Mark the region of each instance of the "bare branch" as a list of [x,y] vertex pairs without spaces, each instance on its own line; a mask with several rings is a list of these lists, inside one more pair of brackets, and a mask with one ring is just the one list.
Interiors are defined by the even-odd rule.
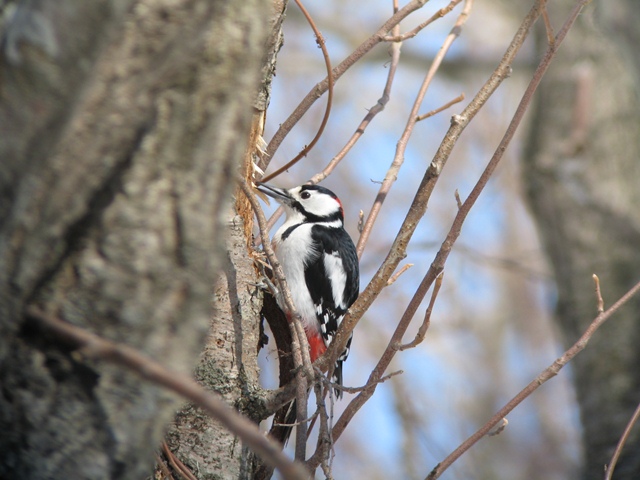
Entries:
[[[531,27],[539,15],[537,2],[524,19],[496,69],[461,114],[453,117],[451,125],[424,176],[403,223],[386,258],[370,282],[349,310],[325,355],[317,361],[317,365],[322,368],[332,365],[343,350],[351,332],[359,320],[375,300],[406,254],[406,248],[419,222],[426,210],[428,202],[439,177],[439,173],[445,165],[453,148],[462,132],[502,82],[510,74],[511,66]],[[435,279],[435,274],[431,280]]]
[[462,208],[462,202],[459,193],[458,189],[456,189],[454,193],[454,195],[458,209]]
[[347,387],[336,384],[332,382],[329,382],[330,386],[348,393],[358,393],[370,389],[375,385],[383,383],[395,376],[405,373],[403,370],[397,370],[386,375],[382,377],[374,382],[368,383],[361,387]]
[[[297,326],[301,324],[297,320],[289,321],[289,327],[291,331],[291,347],[295,368],[295,383],[296,430],[295,458],[299,461],[304,461],[306,454],[307,416],[308,384],[304,366],[306,362],[310,363],[308,355],[308,348],[306,345],[306,337]],[[302,336],[304,336],[305,347],[300,346]],[[304,347],[308,356],[305,357],[302,353]],[[302,442],[301,438],[306,440]]]
[[112,342],[45,313],[35,307],[28,307],[27,312],[28,319],[51,332],[78,350],[84,357],[105,360],[125,366],[142,377],[177,393],[201,407],[210,415],[235,434],[267,463],[280,470],[284,477],[294,480],[309,479],[309,474],[301,464],[292,462],[282,452],[279,444],[265,436],[256,425],[227,405],[217,396],[207,391],[191,378],[171,371],[152,359],[144,355],[134,348]]
[[396,34],[386,36],[382,39],[387,42],[401,42],[414,37],[422,30],[429,25],[435,21],[445,16],[463,0],[452,0],[449,5],[437,11],[433,16],[410,31],[404,34],[400,35]]
[[291,382],[281,387],[267,392],[264,399],[264,408],[269,413],[274,413],[285,404],[295,397],[296,386],[295,382]]
[[470,10],[473,4],[473,0],[466,0],[464,8],[434,59],[428,71],[416,97],[403,133],[398,141],[393,161],[386,174],[375,201],[366,220],[356,248],[360,258],[370,235],[383,203],[397,177],[399,171],[404,162],[406,148],[416,123],[419,109],[430,85],[446,54],[455,40],[460,34],[462,25],[466,22]]
[[283,300],[288,311],[285,315],[292,331],[292,351],[296,373],[296,397],[297,419],[298,424],[296,439],[296,459],[303,461],[306,456],[307,423],[303,420],[307,418],[308,383],[313,381],[314,377],[313,369],[310,358],[308,342],[302,324],[300,316],[293,303],[283,270],[273,250],[269,241],[266,219],[258,201],[246,182],[240,178],[238,183],[253,208],[258,224],[262,240],[263,248],[271,265]]
[[603,298],[601,293],[600,282],[598,276],[595,274],[593,274],[592,277],[594,281],[595,286],[595,290],[597,301],[597,311],[601,314],[604,310],[604,303]]
[[190,470],[180,459],[176,457],[170,449],[167,443],[163,441],[161,447],[162,451],[174,470],[176,472],[183,478],[187,480],[198,480],[193,474]]
[[613,455],[609,464],[606,468],[605,475],[605,480],[611,480],[616,465],[622,450],[630,434],[633,427],[640,417],[640,403],[634,412],[623,433],[617,445]]
[[[297,421],[293,423],[275,423],[275,425],[280,426],[293,427],[297,426],[301,423]],[[305,422],[308,422],[313,420],[318,416],[319,412],[315,411],[311,416],[306,418],[301,421]]]
[[413,348],[422,342],[430,325],[430,319],[434,304],[441,287],[444,273],[442,272],[437,276],[431,297],[423,322],[418,331],[413,341],[404,345],[400,345],[396,348],[399,352],[410,348]]
[[409,263],[405,265],[397,272],[387,281],[387,286],[391,286],[401,275],[414,265],[415,264]]
[[558,374],[561,369],[580,352],[584,349],[596,330],[621,307],[640,291],[640,281],[624,295],[611,307],[597,316],[578,340],[566,351],[513,398],[482,427],[465,441],[453,452],[435,467],[428,476],[426,480],[435,480],[463,454],[484,436],[526,398],[544,383]]
[[[311,178],[309,183],[316,184],[322,181],[329,175],[363,135],[366,129],[378,113],[382,112],[390,99],[391,89],[395,76],[400,57],[401,43],[396,43],[391,46],[391,60],[388,75],[382,95],[375,105],[370,109],[356,129],[354,133],[344,146],[334,157],[322,171]],[[399,29],[399,25],[395,25],[394,31]]]
[[548,44],[551,48],[555,46],[555,36],[553,30],[548,14],[547,7],[547,0],[544,0],[541,4],[541,12],[545,27],[547,38]]
[[[375,105],[369,109],[368,113],[357,127],[355,132],[340,151],[336,154],[322,171],[314,175],[307,183],[312,184],[317,184],[329,176],[363,135],[366,129],[378,113],[382,112],[390,99],[391,89],[399,61],[401,43],[394,43],[391,47],[391,61],[387,78],[382,95]],[[284,211],[282,207],[278,207],[267,223],[267,231],[270,231]],[[362,212],[358,226],[359,232],[362,233],[361,228],[363,224],[362,216]],[[268,176],[262,181],[266,181],[273,176]],[[399,29],[399,25],[395,25],[394,31]]]
[[274,178],[291,167],[308,154],[315,145],[321,136],[327,124],[330,114],[333,98],[333,89],[334,83],[330,59],[326,46],[326,43],[321,33],[310,15],[300,0],[294,0],[304,15],[315,34],[316,38],[316,42],[321,49],[324,57],[327,71],[328,87],[328,94],[327,103],[324,115],[318,131],[312,141],[300,151],[297,156],[285,165],[269,175],[264,177],[262,181],[266,182]]
[[[300,316],[293,303],[283,270],[272,248],[269,240],[266,219],[258,201],[247,183],[243,180],[239,180],[239,184],[244,193],[247,197],[255,213],[263,244],[263,248],[271,266],[279,288],[279,294],[281,295],[286,307],[289,311],[286,315],[289,322],[298,323],[302,329]],[[306,337],[303,333],[299,339],[300,343],[301,354],[305,363],[305,368],[308,378],[313,378],[313,372],[310,362]],[[293,333],[295,337],[300,337],[300,333],[298,329]]]
[[[167,480],[175,480],[164,460],[162,458],[158,453],[155,453],[156,461],[156,465],[162,472],[163,478]],[[166,442],[163,442],[162,448],[164,449],[166,445]]]
[[[333,446],[333,441],[331,435],[331,429],[329,425],[329,416],[326,409],[325,397],[328,390],[323,390],[321,382],[316,382],[314,389],[316,400],[316,407],[319,414],[320,422],[320,426],[316,448],[321,452],[321,467],[326,478],[332,478],[330,462],[331,453]],[[311,424],[310,431],[313,426],[313,424]]]
[[[346,71],[371,50],[374,46],[383,41],[385,35],[397,24],[413,12],[421,8],[428,0],[413,0],[397,12],[379,28],[377,32],[364,41],[359,47],[336,67],[333,70],[333,78],[336,82]],[[286,136],[318,98],[326,92],[328,88],[328,78],[326,78],[314,86],[292,113],[281,125],[268,145],[266,151],[266,155],[261,160],[259,167],[263,170],[265,170],[270,160]]]
[[418,122],[435,115],[447,109],[455,104],[463,101],[465,97],[464,92],[457,97],[448,102],[442,106],[434,110],[428,112],[422,115],[420,115],[416,118],[416,122]]

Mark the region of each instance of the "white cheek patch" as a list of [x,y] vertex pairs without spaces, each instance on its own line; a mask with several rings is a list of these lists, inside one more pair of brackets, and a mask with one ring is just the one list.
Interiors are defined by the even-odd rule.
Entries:
[[297,187],[288,191],[290,194],[307,212],[320,217],[326,217],[334,214],[341,210],[341,205],[338,200],[328,195],[319,193],[314,191],[308,191],[312,194],[309,198],[303,199],[300,195],[301,187]]
[[331,215],[335,213],[339,210],[339,205],[334,199],[329,197],[326,195],[320,198],[314,196],[309,199],[306,203],[307,210],[310,211],[319,216],[327,216]]

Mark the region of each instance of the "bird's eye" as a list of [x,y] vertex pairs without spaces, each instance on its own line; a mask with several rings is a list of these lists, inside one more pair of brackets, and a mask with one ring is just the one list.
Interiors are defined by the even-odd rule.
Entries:
[[307,191],[303,191],[300,195],[300,196],[302,199],[306,199],[310,198],[311,194]]

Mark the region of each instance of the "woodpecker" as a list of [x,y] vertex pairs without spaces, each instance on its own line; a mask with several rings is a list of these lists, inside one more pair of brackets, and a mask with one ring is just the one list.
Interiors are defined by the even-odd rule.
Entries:
[[[359,292],[359,269],[356,249],[352,240],[344,228],[344,214],[341,202],[332,191],[317,185],[303,185],[286,190],[262,183],[257,183],[258,190],[272,197],[283,206],[286,214],[286,221],[275,233],[272,242],[276,255],[283,269],[294,305],[301,317],[310,348],[310,356],[312,363],[323,354],[332,340],[347,310],[355,301]],[[337,360],[332,377],[336,385],[343,385],[342,366],[348,356],[351,342],[351,335],[344,351]],[[342,398],[342,390],[336,389],[337,398]],[[276,299],[283,310],[282,299]]]

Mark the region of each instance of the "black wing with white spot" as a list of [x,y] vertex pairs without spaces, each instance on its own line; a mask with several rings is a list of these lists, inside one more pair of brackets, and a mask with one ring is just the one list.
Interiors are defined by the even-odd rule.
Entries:
[[[316,310],[316,314],[322,335],[327,345],[331,342],[347,310],[357,298],[359,291],[359,270],[356,250],[352,240],[343,228],[331,228],[321,225],[314,225],[311,231],[314,245],[320,246],[305,266],[305,280]],[[345,350],[337,360],[333,376],[335,382],[342,385],[342,364],[348,356],[351,342],[350,336]],[[337,396],[341,397],[341,391],[336,391]]]

